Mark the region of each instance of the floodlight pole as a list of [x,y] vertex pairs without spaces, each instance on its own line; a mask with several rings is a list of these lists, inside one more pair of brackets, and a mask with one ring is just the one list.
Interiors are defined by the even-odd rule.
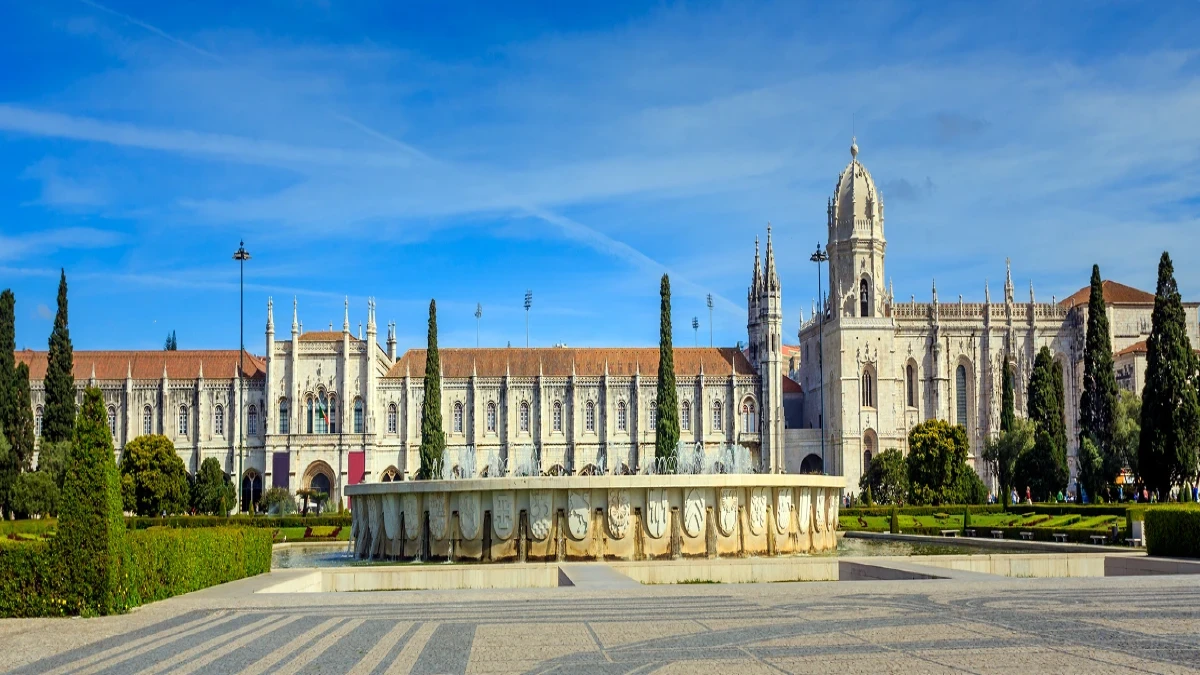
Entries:
[[710,338],[710,348],[713,347],[713,297],[711,293],[707,295],[707,307],[709,312]]
[[239,241],[239,248],[232,257],[239,262],[239,334],[238,403],[238,473],[237,477],[238,513],[242,513],[242,493],[244,442],[244,434],[243,427],[246,409],[243,377],[244,371],[244,263],[252,257],[244,247],[244,241]]
[[526,347],[529,348],[529,312],[532,302],[532,290],[527,290],[525,294],[524,304],[524,308],[526,312]]
[[818,301],[819,321],[818,354],[819,379],[821,392],[820,399],[821,410],[819,414],[821,442],[822,473],[826,472],[824,417],[825,407],[824,400],[825,396],[823,358],[823,327],[825,311],[821,271],[821,265],[829,260],[827,252],[822,251],[819,242],[817,248],[810,258],[811,261],[817,264],[818,274],[818,288],[819,292]]

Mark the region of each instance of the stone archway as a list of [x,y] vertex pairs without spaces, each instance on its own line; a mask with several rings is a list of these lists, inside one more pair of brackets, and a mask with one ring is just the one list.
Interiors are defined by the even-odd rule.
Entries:
[[805,474],[824,474],[823,462],[820,456],[813,454],[808,454],[802,461],[800,469],[800,473]]
[[256,510],[263,491],[263,475],[253,467],[245,471],[242,477],[240,494],[241,508],[243,513],[249,512],[252,504]]
[[336,504],[336,497],[334,493],[338,486],[335,472],[329,464],[320,459],[311,463],[303,474],[301,486],[305,490],[313,490],[323,492],[327,497],[328,503]]

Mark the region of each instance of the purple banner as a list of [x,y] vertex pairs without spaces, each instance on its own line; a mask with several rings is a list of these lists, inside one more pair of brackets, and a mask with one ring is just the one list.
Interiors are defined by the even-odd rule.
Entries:
[[285,489],[289,487],[289,474],[290,468],[288,452],[275,452],[273,455],[273,464],[272,487],[281,487]]

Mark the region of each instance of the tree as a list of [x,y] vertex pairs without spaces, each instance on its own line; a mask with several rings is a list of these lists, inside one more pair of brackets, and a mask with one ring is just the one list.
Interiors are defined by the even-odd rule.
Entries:
[[656,397],[657,412],[655,458],[673,466],[677,459],[680,430],[679,407],[673,359],[672,327],[671,318],[671,294],[669,277],[664,273],[660,286],[660,349]]
[[445,437],[443,426],[441,404],[441,377],[437,335],[436,302],[431,300],[429,310],[427,345],[424,384],[424,396],[422,404],[420,460],[418,479],[436,479],[441,477],[445,446]]
[[1140,475],[1138,462],[1140,446],[1141,426],[1141,414],[1142,398],[1130,391],[1122,391],[1118,400],[1115,418],[1114,450],[1121,461],[1123,466],[1128,468],[1136,479],[1140,480]]
[[265,507],[268,514],[273,515],[289,515],[296,512],[296,501],[286,488],[280,487],[272,487],[263,493],[261,502]]
[[1014,383],[1012,369],[1012,364],[1006,360],[1003,368],[1002,385],[1002,406],[1000,423],[1001,431],[1009,431],[1014,428],[1016,419],[1015,412],[1015,404]]
[[985,442],[983,458],[990,465],[992,472],[997,478],[1004,507],[1010,506],[1010,494],[1014,486],[1014,475],[1018,459],[1034,446],[1034,426],[1030,421],[1014,419],[1010,428],[1001,432],[997,437],[989,439]]
[[893,448],[879,453],[872,457],[869,467],[860,480],[859,489],[868,492],[877,504],[897,504],[908,496],[908,471],[906,461],[901,451]]
[[52,516],[56,514],[59,496],[59,490],[52,476],[46,471],[32,471],[21,474],[17,479],[12,498],[14,512],[25,517],[34,516]]
[[959,491],[962,472],[971,470],[966,463],[969,445],[966,430],[960,425],[951,425],[948,421],[935,419],[918,424],[910,430],[907,463],[910,502],[914,504],[941,504],[954,503],[960,499]]
[[5,289],[0,295],[0,425],[11,434],[13,427],[14,398],[11,388],[15,379],[15,297],[10,289]]
[[954,497],[946,503],[974,504],[979,505],[986,504],[989,492],[987,487],[974,469],[970,465],[966,465],[956,481]]
[[189,504],[189,493],[186,470],[171,441],[163,435],[137,436],[127,444],[123,450],[120,468],[124,508],[141,516],[174,515],[186,511]]
[[84,393],[84,402],[72,436],[70,463],[64,479],[57,532],[52,545],[59,591],[67,602],[66,610],[83,614],[109,614],[125,610],[130,605],[126,577],[129,564],[129,550],[125,543],[125,525],[122,510],[120,485],[102,393],[96,388],[88,388]]
[[10,391],[12,395],[11,428],[6,427],[19,471],[25,472],[31,469],[35,448],[35,432],[30,388],[29,368],[27,363],[19,363],[15,370],[15,374]]
[[1102,462],[1096,469],[1092,485],[1087,487],[1095,494],[1096,487],[1112,483],[1122,467],[1113,446],[1113,439],[1116,432],[1116,412],[1118,393],[1114,370],[1108,320],[1102,282],[1098,266],[1094,264],[1091,280],[1084,359],[1084,378],[1080,404],[1080,428],[1081,446],[1083,437],[1090,437]]
[[43,419],[43,438],[51,443],[71,439],[75,425],[76,407],[76,396],[73,366],[73,350],[69,334],[68,322],[67,284],[64,270],[61,274],[57,302],[57,311],[49,343],[47,371],[44,380],[46,402]]
[[1014,480],[1018,487],[1027,487],[1035,500],[1046,501],[1066,486],[1069,476],[1066,464],[1065,451],[1052,436],[1050,431],[1039,425],[1035,425],[1034,446],[1018,458],[1014,473]]
[[220,461],[213,457],[207,457],[202,463],[192,488],[192,506],[200,513],[210,515],[227,516],[235,503],[235,491],[232,483],[223,471]]
[[177,341],[176,334],[173,329],[167,336],[164,345],[164,351],[177,351]]
[[1144,484],[1164,498],[1171,486],[1195,475],[1197,460],[1197,444],[1200,433],[1200,404],[1197,397],[1196,358],[1187,335],[1187,322],[1174,276],[1172,261],[1165,251],[1160,259],[1158,280],[1150,336],[1147,341],[1147,363],[1142,398],[1140,446],[1138,465]]
[[[1077,456],[1077,462],[1079,469],[1078,479],[1080,484],[1086,492],[1090,501],[1094,502],[1097,496],[1108,482],[1104,475],[1104,461],[1095,441],[1091,435],[1081,435],[1080,445]],[[1079,499],[1082,503],[1082,494]]]
[[12,510],[12,495],[18,478],[20,474],[15,456],[5,435],[3,425],[0,423],[0,520],[7,519]]
[[[1062,368],[1054,359],[1048,347],[1043,346],[1036,356],[1028,390],[1029,403],[1028,410],[1029,418],[1035,426],[1033,453],[1018,459],[1018,487],[1023,485],[1032,489],[1038,499],[1054,494],[1068,485],[1069,473],[1066,456],[1067,440],[1064,417],[1064,388]],[[1044,431],[1046,437],[1043,442],[1040,433]]]

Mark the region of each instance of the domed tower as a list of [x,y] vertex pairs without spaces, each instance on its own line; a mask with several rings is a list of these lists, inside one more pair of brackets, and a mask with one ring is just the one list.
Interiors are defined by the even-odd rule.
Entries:
[[828,237],[827,250],[829,257],[830,301],[836,317],[883,317],[881,298],[885,297],[884,276],[884,262],[886,246],[884,235],[884,212],[883,199],[866,167],[857,160],[858,146],[853,139],[850,149],[851,161],[839,176],[835,192],[828,204]]

